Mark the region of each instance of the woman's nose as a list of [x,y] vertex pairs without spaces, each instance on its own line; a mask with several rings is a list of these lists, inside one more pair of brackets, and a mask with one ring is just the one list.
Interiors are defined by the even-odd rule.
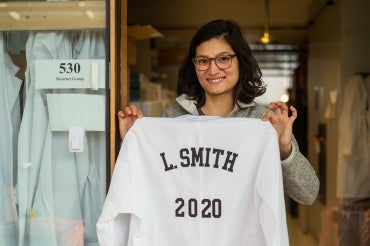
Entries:
[[211,60],[210,63],[210,65],[208,69],[208,73],[212,74],[217,73],[220,71],[220,70],[217,65],[215,60]]

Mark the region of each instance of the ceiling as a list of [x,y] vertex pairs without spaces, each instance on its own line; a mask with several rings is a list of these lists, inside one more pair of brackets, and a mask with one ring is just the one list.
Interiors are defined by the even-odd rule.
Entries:
[[[268,0],[268,5],[266,5],[266,0],[127,0],[127,17],[128,25],[151,25],[165,36],[163,38],[155,39],[155,49],[180,48],[187,47],[195,31],[202,25],[210,20],[222,18],[236,20],[242,28],[246,39],[250,44],[256,58],[260,65],[261,69],[272,71],[281,71],[277,73],[285,73],[293,70],[299,65],[299,54],[306,49],[309,27],[326,5],[334,1],[326,0]],[[270,45],[261,45],[260,40],[266,27],[266,22],[270,33],[271,41]],[[266,10],[269,14],[266,19]],[[265,6],[269,6],[268,11]]]
[[[238,21],[244,32],[247,40],[251,44],[257,43],[262,35],[265,27],[266,21],[265,14],[266,10],[265,0],[177,0],[128,0],[127,5],[128,24],[152,25],[166,37],[161,41],[162,45],[177,46],[181,46],[189,41],[195,30],[205,23],[213,19],[224,18],[233,19]],[[305,45],[307,42],[307,38],[310,19],[312,15],[313,2],[324,2],[315,0],[269,0],[269,16],[268,20],[270,33],[273,43],[293,45]]]

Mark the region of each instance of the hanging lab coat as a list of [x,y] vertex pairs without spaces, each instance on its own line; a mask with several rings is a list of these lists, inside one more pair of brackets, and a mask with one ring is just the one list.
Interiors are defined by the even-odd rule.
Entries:
[[18,70],[18,67],[14,65],[10,57],[5,50],[4,44],[3,33],[0,31],[0,128],[1,132],[0,143],[0,245],[14,246],[18,244],[18,238],[17,234],[18,230],[18,214],[16,208],[15,192],[14,188],[15,182],[14,178],[16,174],[13,168],[17,166],[17,144],[20,121],[20,106],[19,93],[22,81],[15,76],[15,75]]
[[347,83],[343,91],[343,105],[340,117],[339,124],[338,166],[337,177],[337,197],[344,199],[355,199],[370,198],[370,132],[369,93],[369,81],[360,76],[353,76]]
[[[78,178],[80,187],[81,203],[81,208],[85,229],[85,245],[94,245],[98,246],[98,242],[96,230],[96,224],[102,209],[106,194],[106,131],[86,131],[86,146],[88,146],[89,154],[88,158],[80,158],[78,161]],[[102,31],[85,30],[81,32],[77,42],[74,46],[73,55],[75,59],[105,59],[105,37]],[[89,89],[79,90],[89,95],[92,94],[105,95],[107,90],[103,89],[95,90]],[[76,156],[81,156],[80,154],[76,154]],[[104,117],[104,112],[100,112],[103,113],[102,117]]]
[[[40,59],[71,59],[72,55],[72,44],[73,38],[69,32],[41,32],[37,33],[30,33],[26,48],[26,57],[27,61],[26,80],[27,93],[23,117],[20,130],[18,151],[18,190],[19,212],[19,239],[20,245],[28,244],[31,245],[56,245],[58,235],[63,235],[62,228],[55,226],[54,218],[63,218],[71,223],[70,227],[77,226],[82,223],[81,217],[81,213],[78,206],[73,207],[70,211],[74,216],[59,217],[59,215],[64,213],[69,207],[70,201],[76,201],[67,197],[58,199],[53,195],[62,190],[64,192],[67,187],[58,186],[55,179],[58,173],[53,172],[54,175],[44,175],[46,171],[54,166],[53,160],[45,161],[49,155],[47,151],[49,147],[45,143],[46,139],[50,139],[51,132],[48,126],[48,119],[47,108],[45,104],[45,95],[42,91],[35,89],[35,60]],[[48,235],[48,240],[42,240],[45,238],[38,238],[37,230],[32,229],[34,228],[42,229],[43,235]],[[74,193],[78,193],[78,189],[71,189],[69,193],[72,197]],[[64,180],[71,180],[68,175],[63,177]],[[41,228],[39,228],[43,224],[47,225]]]
[[[77,32],[41,32],[31,35],[27,43],[27,61],[29,65],[26,74],[28,89],[25,111],[24,128],[20,135],[20,139],[38,139],[37,146],[29,145],[26,140],[19,148],[25,153],[30,153],[21,157],[19,175],[20,183],[19,196],[23,198],[19,209],[22,211],[20,237],[21,242],[31,245],[45,245],[49,246],[58,245],[78,246],[83,245],[98,245],[95,226],[105,197],[105,186],[106,182],[105,169],[105,134],[101,132],[86,133],[91,137],[84,136],[84,151],[80,153],[73,153],[69,151],[68,129],[54,130],[50,124],[50,115],[54,115],[46,100],[49,93],[55,94],[79,92],[91,93],[91,90],[63,89],[59,90],[55,89],[40,90],[35,88],[35,60],[40,59],[72,59],[84,56],[88,59],[87,47],[99,53],[103,48],[90,44],[84,45],[88,41],[94,44],[95,39],[80,40]],[[76,39],[81,46],[78,53],[79,57],[73,57]],[[57,120],[63,121],[66,117],[57,114]],[[41,128],[32,128],[37,123]],[[33,147],[37,150],[30,151]]]
[[[48,141],[45,145],[42,156],[42,167],[40,171],[39,184],[36,191],[32,209],[35,215],[30,221],[30,233],[31,245],[38,245],[43,242],[46,245],[98,245],[98,241],[96,233],[95,225],[101,211],[105,196],[105,186],[106,182],[105,169],[106,164],[105,155],[105,132],[86,132],[84,139],[84,150],[80,153],[75,153],[69,152],[68,147],[69,142],[67,128],[61,131],[52,129],[49,118],[49,123],[46,138]],[[82,48],[79,52],[79,57],[72,57],[80,59],[89,59],[89,47],[95,52],[103,49],[90,44],[91,40],[95,41],[97,40],[80,35],[77,45],[71,42],[76,38],[69,37],[63,43],[71,43],[70,47],[75,47],[82,43]],[[52,90],[59,95],[68,97],[68,93],[87,93],[86,97],[90,97],[91,89],[64,89],[62,90]],[[57,108],[50,107],[50,105],[46,105],[49,117],[54,114],[53,110],[59,112]],[[66,120],[66,115],[56,115],[58,121],[62,121]],[[51,200],[42,199],[46,194],[51,195]],[[50,192],[50,181],[54,187]],[[97,108],[89,108],[96,113]],[[50,233],[44,234],[45,230],[50,230]],[[48,211],[48,207],[53,208],[53,211]],[[90,152],[90,146],[94,150]]]

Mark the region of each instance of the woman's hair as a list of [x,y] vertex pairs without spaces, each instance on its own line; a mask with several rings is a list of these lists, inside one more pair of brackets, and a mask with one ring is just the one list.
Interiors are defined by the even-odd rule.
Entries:
[[266,90],[266,86],[261,78],[262,74],[258,64],[252,54],[252,52],[248,44],[244,38],[239,26],[235,21],[229,20],[214,20],[204,25],[196,32],[191,41],[188,54],[187,55],[182,62],[179,69],[178,77],[177,94],[180,95],[184,93],[188,96],[188,98],[196,101],[198,107],[204,106],[205,100],[205,93],[198,80],[197,77],[194,64],[192,60],[196,54],[196,49],[200,44],[213,38],[219,38],[225,40],[231,47],[237,56],[239,67],[239,79],[233,90],[234,98],[243,103],[250,103],[258,96],[262,95]]

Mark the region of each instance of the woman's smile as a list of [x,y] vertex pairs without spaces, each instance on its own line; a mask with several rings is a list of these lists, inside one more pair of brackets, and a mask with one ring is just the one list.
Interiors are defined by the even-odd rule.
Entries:
[[212,84],[219,84],[226,78],[224,77],[219,77],[217,78],[208,78],[207,81]]

